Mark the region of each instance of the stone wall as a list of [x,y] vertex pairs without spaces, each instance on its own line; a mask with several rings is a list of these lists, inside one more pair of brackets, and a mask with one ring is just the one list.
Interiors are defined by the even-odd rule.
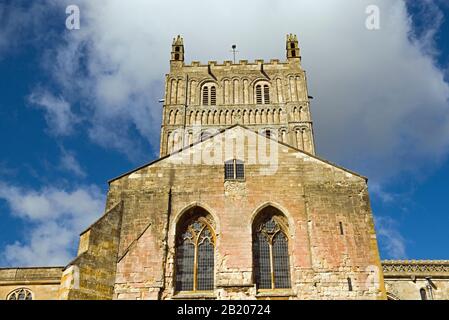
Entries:
[[[195,157],[213,148],[224,133],[208,140],[111,181],[108,198],[123,202],[123,221],[120,235],[119,256],[114,297],[118,299],[173,298],[179,297],[173,288],[176,223],[188,209],[197,206],[205,209],[215,220],[217,240],[215,262],[215,276],[216,290],[210,294],[192,297],[232,299],[239,298],[362,299],[384,298],[383,280],[366,183],[366,179],[294,148],[274,142],[279,147],[277,167],[274,172],[266,173],[258,158],[243,158],[245,164],[245,181],[224,181],[224,162],[209,165],[190,163]],[[256,293],[253,279],[252,250],[252,220],[265,206],[272,206],[280,210],[288,219],[290,243],[292,289],[265,293]],[[237,126],[225,131],[236,137],[251,135],[260,136],[247,129]],[[253,139],[249,139],[244,143],[247,148]],[[353,291],[349,290],[348,277]],[[341,235],[340,221],[344,231]],[[239,158],[237,154],[230,155]]]
[[439,260],[429,261],[423,260],[401,261],[391,261],[387,260],[382,262],[385,280],[385,284],[389,300],[422,300],[423,298],[421,291],[425,291],[425,298],[429,300],[449,300],[449,260]]
[[40,268],[0,268],[0,300],[6,300],[10,293],[17,289],[25,288],[31,291],[34,300],[51,300],[58,299],[58,295],[63,267],[44,267]]
[[81,234],[78,257],[65,268],[62,277],[59,298],[65,300],[92,300],[99,299],[103,300],[112,299],[118,255],[119,238],[122,215],[122,204],[120,201],[111,208],[96,222]]

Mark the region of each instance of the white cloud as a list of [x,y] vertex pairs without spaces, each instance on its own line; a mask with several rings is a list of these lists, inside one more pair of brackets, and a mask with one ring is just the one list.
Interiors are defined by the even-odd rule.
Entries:
[[60,163],[59,165],[62,170],[72,173],[77,176],[82,178],[86,177],[86,173],[81,166],[76,157],[74,153],[75,152],[68,151],[62,148],[61,150],[61,154]]
[[103,213],[104,205],[104,196],[98,188],[94,186],[81,187],[68,191],[50,187],[43,188],[39,190],[24,189],[1,182],[0,187],[0,198],[6,201],[12,214],[27,223],[26,237],[6,246],[1,256],[4,257],[0,263],[6,265],[34,266],[45,265],[65,265],[73,256],[79,233],[91,224]]
[[375,183],[371,183],[369,187],[369,189],[370,193],[376,196],[380,199],[385,203],[390,203],[393,201],[397,198],[397,195],[393,193],[385,191],[382,185]]
[[[404,1],[400,0],[293,1],[227,1],[226,5],[195,0],[190,1],[172,0],[157,3],[141,0],[128,1],[110,0],[106,2],[79,1],[81,12],[81,30],[67,31],[66,42],[55,50],[50,69],[61,86],[62,91],[71,98],[80,96],[89,101],[86,112],[90,117],[89,134],[92,140],[104,146],[114,148],[128,154],[150,155],[140,149],[132,135],[134,130],[158,150],[161,108],[156,101],[163,96],[163,76],[168,70],[170,46],[172,37],[178,34],[184,35],[187,60],[230,60],[230,44],[237,43],[239,52],[238,59],[285,57],[284,35],[290,31],[299,35],[304,67],[308,72],[310,93],[316,98],[312,103],[317,147],[319,154],[368,176],[377,183],[381,183],[398,174],[432,167],[447,156],[449,141],[449,86],[443,79],[443,73],[433,63],[435,29],[439,28],[441,15],[432,1],[426,1],[430,22],[424,31],[414,35]],[[373,4],[380,6],[381,30],[371,32],[365,28],[366,6]]]
[[30,103],[45,111],[45,118],[51,132],[56,135],[68,135],[72,133],[74,125],[79,121],[76,115],[72,112],[70,104],[62,97],[57,97],[49,92],[38,89],[30,95],[28,99]]
[[376,217],[375,221],[377,234],[380,246],[384,249],[390,259],[407,259],[406,248],[406,241],[399,231],[398,226],[396,221],[390,217],[383,216],[385,217]]

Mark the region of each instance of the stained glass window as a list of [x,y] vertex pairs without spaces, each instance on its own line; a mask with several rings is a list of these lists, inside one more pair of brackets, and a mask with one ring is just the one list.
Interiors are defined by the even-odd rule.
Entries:
[[214,252],[215,242],[212,227],[206,222],[204,218],[198,218],[188,223],[178,238],[176,252],[176,281],[175,287],[177,291],[206,291],[214,289]]
[[283,232],[279,232],[273,237],[272,244],[273,257],[274,279],[274,288],[290,288],[290,273],[289,266],[288,243],[287,238]]
[[33,300],[33,296],[31,291],[27,289],[23,288],[21,288],[15,290],[9,294],[7,300]]
[[258,225],[255,230],[253,246],[253,256],[255,272],[255,278],[258,289],[282,289],[291,287],[290,274],[288,243],[288,239],[285,232],[275,217],[270,217]]

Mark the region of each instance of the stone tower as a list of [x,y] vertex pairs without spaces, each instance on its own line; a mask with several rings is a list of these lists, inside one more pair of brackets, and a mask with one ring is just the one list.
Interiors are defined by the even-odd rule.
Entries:
[[161,133],[160,153],[161,157],[178,150],[234,124],[241,124],[256,132],[262,133],[287,144],[315,155],[312,120],[310,110],[310,104],[307,87],[306,73],[301,66],[301,58],[297,35],[288,34],[286,40],[286,62],[273,59],[268,62],[256,59],[253,63],[243,59],[236,63],[226,61],[222,64],[210,60],[206,65],[194,60],[191,64],[184,64],[184,46],[182,37],[178,36],[173,40],[170,64],[170,73],[166,75],[165,88],[165,102],[163,106],[163,117]]

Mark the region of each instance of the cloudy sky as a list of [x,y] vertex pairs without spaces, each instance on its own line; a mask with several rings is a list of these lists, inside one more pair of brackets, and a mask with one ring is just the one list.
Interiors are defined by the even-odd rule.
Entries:
[[[184,36],[187,61],[231,60],[230,46],[235,43],[238,47],[238,59],[285,58],[285,34],[296,33],[299,37],[304,67],[308,73],[309,92],[314,98],[312,108],[318,155],[369,177],[369,185],[382,259],[449,259],[449,214],[448,203],[449,157],[449,3],[444,0],[407,1],[403,0],[316,0],[180,1],[110,0],[104,1],[72,0],[0,1],[0,130],[0,265],[65,265],[75,254],[79,233],[102,214],[108,179],[157,157],[162,106],[157,102],[163,95],[163,79],[167,71],[172,38],[179,33]],[[80,30],[67,30],[67,5],[77,5],[80,10]],[[366,26],[368,6],[376,5],[380,14],[379,29],[371,30]]]

